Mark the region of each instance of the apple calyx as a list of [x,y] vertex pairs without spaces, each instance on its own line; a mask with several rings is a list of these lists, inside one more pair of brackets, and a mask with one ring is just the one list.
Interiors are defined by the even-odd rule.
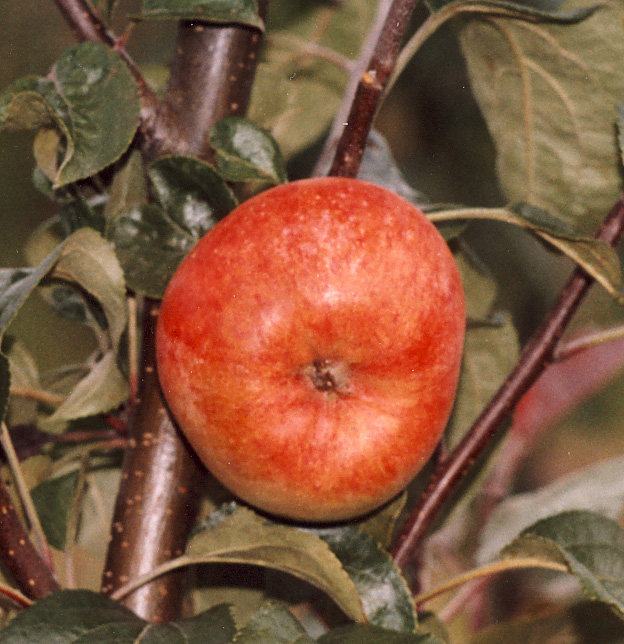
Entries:
[[349,370],[348,366],[344,361],[325,359],[317,359],[303,367],[302,373],[308,383],[314,388],[320,392],[327,394],[328,398],[341,397],[347,396],[351,394],[348,386],[349,382]]

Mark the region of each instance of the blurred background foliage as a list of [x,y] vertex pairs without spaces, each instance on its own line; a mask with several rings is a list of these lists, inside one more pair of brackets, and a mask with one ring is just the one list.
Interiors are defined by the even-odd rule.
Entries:
[[[471,94],[465,67],[451,27],[443,28],[431,39],[410,64],[382,108],[376,126],[385,135],[407,180],[433,202],[489,206],[503,204],[494,173],[494,149],[481,114]],[[523,231],[491,222],[473,222],[465,236],[499,283],[499,306],[511,312],[523,342],[542,319],[571,269],[571,262],[551,252]],[[536,486],[576,467],[624,451],[622,375],[605,389],[543,435],[518,484],[520,489]],[[0,30],[0,88],[25,74],[44,74],[62,52],[76,42],[53,3],[36,0],[10,0],[3,3]],[[24,265],[23,248],[34,228],[53,214],[52,205],[34,189],[30,180],[34,162],[31,148],[32,133],[0,133],[0,266],[9,267]],[[57,317],[36,296],[23,308],[9,333],[23,340],[43,370],[80,357],[91,338],[82,327]],[[168,61],[175,37],[175,24],[156,21],[135,24],[126,48],[149,73]],[[572,330],[601,327],[624,320],[623,310],[595,286],[574,321]],[[119,3],[115,26],[120,34],[127,16],[137,12],[138,0]],[[298,156],[290,166],[291,179],[303,175],[312,164],[310,151]],[[424,9],[414,16],[415,25],[424,18]]]

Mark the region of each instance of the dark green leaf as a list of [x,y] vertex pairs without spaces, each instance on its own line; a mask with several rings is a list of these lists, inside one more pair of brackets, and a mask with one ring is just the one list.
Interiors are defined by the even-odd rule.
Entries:
[[237,205],[235,197],[225,182],[209,164],[191,157],[169,156],[157,160],[150,168],[149,175],[158,199],[172,221],[197,240]]
[[111,185],[110,191],[105,205],[103,215],[106,221],[110,220],[122,212],[134,207],[146,205],[148,201],[148,188],[142,156],[138,150],[133,150],[116,169]]
[[124,271],[126,282],[130,288],[139,293],[155,298],[162,297],[169,280],[184,257],[197,242],[197,238],[173,222],[160,206],[154,204],[133,208],[119,215],[108,224],[107,236],[113,244],[120,263]]
[[77,471],[43,482],[32,489],[31,495],[48,542],[55,548],[62,551],[65,547],[67,530],[67,522],[72,505],[78,476]]
[[139,124],[139,104],[137,88],[129,71],[122,59],[110,48],[96,42],[87,42],[69,49],[58,61],[47,78],[23,78],[9,87],[0,97],[0,129],[55,127],[61,135],[63,144],[60,150],[62,159],[55,172],[54,183],[58,187],[93,175],[118,159],[128,147]]
[[353,525],[337,528],[311,530],[324,540],[340,561],[354,583],[361,598],[366,616],[370,623],[392,630],[407,632],[414,632],[416,625],[416,615],[411,592],[400,572],[386,551],[369,536]]
[[105,220],[101,208],[97,209],[91,206],[85,199],[76,194],[73,199],[61,207],[59,211],[60,220],[67,236],[79,229],[85,227],[89,227],[103,234],[105,227]]
[[79,590],[66,590],[49,595],[15,617],[2,632],[2,644],[32,644],[37,643],[74,644],[79,640],[85,644],[96,643],[134,644],[145,626],[145,622],[128,610],[102,594]]
[[263,30],[264,25],[258,13],[257,0],[142,0],[141,18],[178,20],[179,19],[198,20],[209,22],[246,24]]
[[267,131],[255,125],[252,121],[239,117],[229,117],[219,121],[213,128],[210,134],[211,145],[216,150],[217,162],[221,174],[226,180],[235,182],[246,181],[258,181],[279,184],[287,181],[285,162],[275,141]]
[[592,512],[580,510],[572,510],[539,521],[522,532],[518,538],[502,551],[502,557],[510,558],[531,556],[566,565],[571,573],[575,575],[589,599],[606,602],[624,616],[624,531],[616,521]]
[[409,633],[401,633],[394,631],[384,629],[373,625],[357,624],[353,624],[332,630],[318,639],[318,644],[442,644],[441,640],[428,633],[415,634]]
[[314,640],[308,636],[302,626],[293,616],[285,605],[277,602],[271,602],[264,605],[254,614],[249,622],[237,635],[235,641],[244,644],[313,644]]

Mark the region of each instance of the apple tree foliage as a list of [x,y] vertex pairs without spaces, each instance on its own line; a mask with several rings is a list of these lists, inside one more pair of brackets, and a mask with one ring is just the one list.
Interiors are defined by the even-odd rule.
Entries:
[[[119,445],[113,441],[73,443],[59,449],[61,438],[85,426],[96,432],[111,418],[121,420],[130,394],[131,326],[128,301],[145,296],[158,300],[177,265],[205,232],[250,194],[288,180],[289,165],[296,156],[314,155],[340,104],[355,58],[374,19],[377,1],[347,0],[333,3],[276,0],[270,4],[265,41],[247,116],[220,119],[210,133],[214,162],[178,155],[161,156],[146,166],[136,142],[142,109],[136,82],[122,58],[111,48],[93,41],[75,45],[61,55],[46,75],[20,78],[0,92],[0,130],[33,129],[35,166],[32,185],[50,200],[50,217],[32,233],[25,250],[28,265],[0,269],[0,405],[3,446],[8,455],[12,443],[31,446],[2,476],[18,479],[22,503],[32,503],[64,588],[18,611],[5,606],[0,641],[9,644],[33,642],[170,642],[399,643],[555,641],[600,642],[624,640],[624,533],[618,522],[624,505],[624,460],[617,456],[534,490],[501,498],[484,512],[484,492],[505,449],[498,445],[465,485],[424,549],[419,604],[388,552],[394,531],[424,482],[372,516],[348,525],[312,528],[270,521],[206,486],[203,518],[195,528],[185,552],[135,585],[177,568],[189,571],[188,616],[167,624],[147,623],[118,602],[133,586],[111,597],[98,593],[112,501],[119,479]],[[446,449],[458,443],[518,361],[521,346],[511,316],[500,308],[497,285],[462,236],[471,220],[495,220],[526,231],[582,267],[619,303],[622,285],[617,253],[591,236],[622,190],[620,103],[624,97],[624,9],[618,1],[501,0],[428,0],[427,15],[403,46],[393,81],[408,63],[417,64],[421,47],[442,25],[454,29],[466,64],[470,85],[496,148],[496,173],[506,202],[497,208],[432,203],[405,180],[382,134],[371,132],[359,176],[390,188],[423,208],[449,241],[466,285],[468,322],[464,360],[457,402],[445,436]],[[456,591],[456,605],[466,608],[466,587],[478,595],[496,572],[527,570],[547,571],[530,583],[570,582],[556,607],[475,631],[444,627],[451,611],[432,590]],[[42,373],[21,338],[11,335],[10,324],[35,290],[60,315],[82,324],[94,338],[84,362]],[[137,20],[193,19],[265,29],[254,0],[143,0]],[[116,2],[94,2],[104,20],[112,19]],[[12,597],[12,579],[7,574],[0,583],[1,596]],[[454,559],[439,553],[445,542],[456,549]]]

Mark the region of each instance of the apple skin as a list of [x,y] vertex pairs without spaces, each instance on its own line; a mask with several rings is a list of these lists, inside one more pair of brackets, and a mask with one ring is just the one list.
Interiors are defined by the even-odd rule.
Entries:
[[162,390],[175,419],[204,464],[232,492],[263,511],[301,521],[319,522],[345,520],[373,511],[403,490],[427,461],[442,435],[454,402],[466,323],[463,288],[453,257],[442,237],[420,210],[390,191],[356,179],[318,178],[296,181],[267,190],[241,204],[200,240],[175,272],[162,301],[157,328],[157,363]]

